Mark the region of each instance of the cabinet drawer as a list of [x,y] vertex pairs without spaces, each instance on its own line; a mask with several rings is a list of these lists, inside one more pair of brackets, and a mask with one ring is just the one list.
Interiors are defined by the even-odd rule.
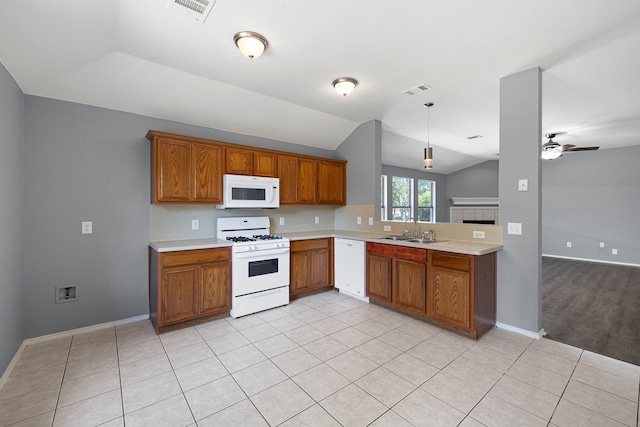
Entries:
[[425,249],[416,248],[387,244],[368,242],[367,245],[367,253],[391,257],[408,260],[421,263],[427,263],[427,250]]
[[468,271],[470,270],[470,256],[463,255],[459,255],[443,252],[433,251],[431,258],[433,266],[443,267],[457,270]]
[[181,265],[205,263],[210,262],[222,261],[230,259],[230,248],[217,248],[215,249],[204,249],[185,251],[181,251],[162,253],[162,257],[161,265],[164,267],[168,267]]
[[291,241],[290,246],[291,252],[310,250],[317,249],[322,249],[329,248],[330,244],[329,238],[324,238],[320,239],[313,239],[309,240]]

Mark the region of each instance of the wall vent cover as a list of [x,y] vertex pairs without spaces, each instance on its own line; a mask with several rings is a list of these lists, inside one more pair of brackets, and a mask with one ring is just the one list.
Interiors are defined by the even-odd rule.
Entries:
[[193,18],[200,22],[204,23],[215,3],[215,0],[169,0],[167,4],[168,9],[177,14]]
[[420,85],[414,87],[401,92],[404,94],[411,95],[413,95],[417,93],[431,89],[428,85],[424,84],[420,84]]

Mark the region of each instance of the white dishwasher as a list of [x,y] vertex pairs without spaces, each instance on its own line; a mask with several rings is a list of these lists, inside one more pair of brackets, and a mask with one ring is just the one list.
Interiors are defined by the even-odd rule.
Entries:
[[365,257],[365,242],[357,240],[353,240],[340,238],[334,238],[334,286],[342,292],[360,299],[367,301],[365,289],[365,270],[366,266]]

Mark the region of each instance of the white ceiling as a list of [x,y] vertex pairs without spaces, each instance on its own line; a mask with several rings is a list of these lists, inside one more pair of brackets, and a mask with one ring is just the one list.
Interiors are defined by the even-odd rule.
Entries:
[[[359,124],[375,119],[383,124],[383,163],[419,169],[427,137],[427,111],[422,104],[433,101],[430,113],[430,141],[434,149],[434,172],[448,173],[495,157],[499,147],[499,78],[536,66],[543,68],[543,132],[568,132],[555,140],[562,144],[597,145],[603,148],[640,144],[640,3],[636,0],[496,0],[474,1],[398,0],[391,2],[364,0],[327,0],[312,2],[296,0],[218,0],[205,24],[169,12],[166,0],[3,0],[0,4],[0,60],[25,93],[136,113],[143,115],[334,150]],[[261,58],[250,60],[240,54],[231,38],[241,30],[257,31],[269,39],[269,48]],[[360,84],[347,98],[337,95],[330,84],[336,77],[354,76]],[[432,89],[412,96],[400,93],[425,82]],[[479,133],[483,138],[465,139]]]

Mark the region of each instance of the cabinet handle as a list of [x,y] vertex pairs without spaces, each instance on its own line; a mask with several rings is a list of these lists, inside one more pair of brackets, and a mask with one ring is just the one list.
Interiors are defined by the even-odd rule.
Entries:
[[266,292],[261,292],[252,296],[253,299],[265,296],[272,294],[281,292],[281,289],[276,289]]

